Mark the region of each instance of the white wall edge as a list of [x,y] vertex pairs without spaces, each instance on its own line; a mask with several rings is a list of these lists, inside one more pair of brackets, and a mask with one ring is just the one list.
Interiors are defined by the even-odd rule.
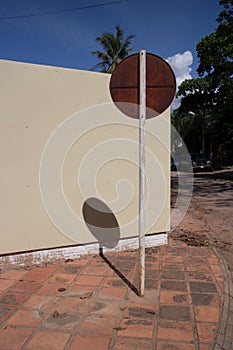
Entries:
[[[81,245],[61,248],[49,249],[31,252],[20,253],[16,254],[0,256],[0,266],[3,270],[5,268],[16,267],[24,267],[43,264],[51,264],[61,260],[68,259],[74,259],[81,258],[89,254],[99,254],[99,246],[98,242],[93,244]],[[114,248],[103,248],[103,252],[117,252],[126,250],[137,249],[138,247],[138,237],[133,238],[121,239],[118,243]],[[167,233],[159,233],[161,234],[147,235],[145,242],[145,247],[148,248],[162,245],[166,245],[168,241],[168,237]]]

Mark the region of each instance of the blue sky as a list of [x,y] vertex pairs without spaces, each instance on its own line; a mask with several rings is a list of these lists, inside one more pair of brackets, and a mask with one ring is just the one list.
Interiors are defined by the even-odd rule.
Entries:
[[[1,39],[0,58],[34,63],[67,67],[88,70],[97,63],[97,59],[90,52],[100,48],[94,38],[106,31],[113,32],[116,25],[120,25],[125,31],[126,35],[135,33],[136,37],[133,41],[134,52],[144,49],[167,59],[169,56],[171,65],[178,62],[178,69],[175,69],[177,74],[182,74],[184,66],[184,76],[196,77],[195,71],[198,64],[195,49],[196,45],[201,38],[215,30],[217,26],[216,17],[222,8],[219,4],[219,0],[166,0],[162,1],[150,0],[129,0],[129,1],[107,6],[97,7],[59,14],[8,20],[0,20],[0,35]],[[112,0],[0,0],[0,17],[29,14],[67,9],[105,3]],[[188,68],[190,64],[192,71]]]

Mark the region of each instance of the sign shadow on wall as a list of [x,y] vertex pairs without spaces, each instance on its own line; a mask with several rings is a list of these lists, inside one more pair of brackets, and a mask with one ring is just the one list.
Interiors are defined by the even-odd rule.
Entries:
[[117,220],[114,214],[111,210],[105,203],[98,199],[93,197],[94,198],[89,198],[84,202],[82,211],[84,220],[89,230],[92,234],[99,242],[99,255],[107,264],[127,285],[133,292],[138,295],[138,289],[119,271],[103,253],[103,247],[110,248],[116,247],[120,239],[120,228]]

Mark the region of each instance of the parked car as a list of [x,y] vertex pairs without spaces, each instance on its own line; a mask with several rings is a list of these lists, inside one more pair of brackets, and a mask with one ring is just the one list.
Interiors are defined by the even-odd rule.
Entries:
[[191,154],[190,154],[193,170],[194,171],[213,171],[212,164],[211,160],[208,160],[204,158],[202,154],[197,153],[193,153]]
[[172,156],[171,159],[171,171],[188,172],[192,171],[191,170],[191,162],[189,156],[181,155],[177,155],[175,161]]
[[176,171],[177,169],[176,164],[172,156],[171,159],[171,171]]

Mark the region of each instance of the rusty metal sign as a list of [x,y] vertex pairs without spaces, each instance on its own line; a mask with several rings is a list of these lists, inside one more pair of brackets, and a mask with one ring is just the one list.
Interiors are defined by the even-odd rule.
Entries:
[[[167,109],[173,100],[176,90],[176,81],[175,76],[169,64],[159,56],[150,53],[146,53],[146,119],[152,118],[159,115]],[[139,118],[140,93],[139,89],[140,81],[140,56],[138,52],[125,58],[117,67],[111,76],[110,85],[110,91],[112,99],[116,106],[125,114],[133,118]]]

